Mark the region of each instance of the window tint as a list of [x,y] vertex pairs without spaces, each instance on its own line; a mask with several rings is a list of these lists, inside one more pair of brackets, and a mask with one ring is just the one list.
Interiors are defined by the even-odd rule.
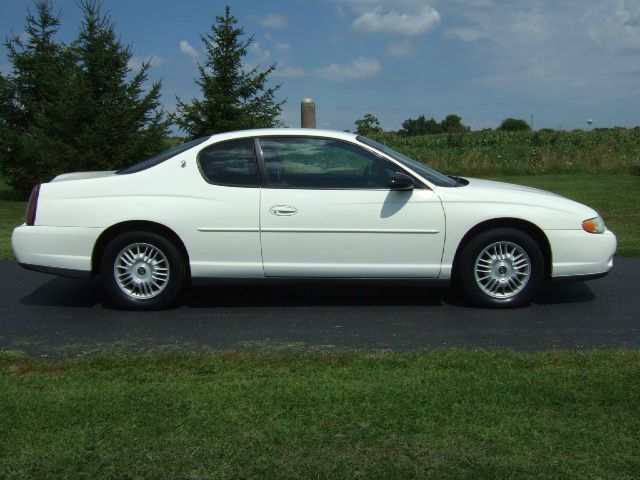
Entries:
[[241,139],[215,144],[203,150],[198,157],[199,166],[204,177],[211,183],[219,185],[234,186],[257,187],[259,184],[253,139]]
[[400,169],[391,163],[354,145],[344,142],[328,139],[304,137],[267,137],[260,140],[269,186],[288,188],[349,189],[389,189],[391,176]]
[[207,136],[173,147],[155,156],[120,170],[115,173],[118,174],[126,174],[135,173],[149,168],[159,164],[189,149],[194,147],[211,137]]
[[373,140],[362,136],[358,136],[357,140],[382,152],[403,164],[435,184],[435,185],[447,187],[454,187],[462,185],[453,177],[450,177],[407,156]]

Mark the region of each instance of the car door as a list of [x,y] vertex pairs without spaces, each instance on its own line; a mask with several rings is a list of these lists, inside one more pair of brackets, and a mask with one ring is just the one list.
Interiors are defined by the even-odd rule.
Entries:
[[263,270],[259,232],[259,214],[260,184],[255,153],[255,144],[253,138],[242,138],[217,142],[202,149],[197,156],[198,173],[203,179],[192,184],[189,193],[190,197],[197,201],[196,208],[186,214],[180,222],[190,227],[182,235],[189,248],[191,274],[195,277],[263,277]]
[[264,180],[260,203],[260,232],[265,276],[344,277],[437,277],[439,273],[445,233],[444,211],[436,193],[422,184],[409,191],[390,190],[390,177],[402,168],[350,142],[316,137],[291,136],[287,137],[261,137],[259,155]]

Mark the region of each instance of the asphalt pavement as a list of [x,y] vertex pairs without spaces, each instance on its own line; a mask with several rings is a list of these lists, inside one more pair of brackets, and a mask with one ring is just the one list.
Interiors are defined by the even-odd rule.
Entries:
[[184,302],[174,309],[157,312],[133,312],[114,310],[103,304],[103,294],[98,280],[88,281],[62,278],[24,270],[13,261],[0,261],[0,350],[20,351],[30,355],[52,358],[103,353],[140,353],[150,351],[336,351],[347,350],[384,351],[417,351],[457,347],[490,349],[506,348],[524,351],[536,351],[552,349],[640,348],[640,258],[617,258],[613,272],[605,278],[588,282],[545,286],[530,306],[511,310],[478,309],[461,302],[454,290],[413,284],[386,282],[286,282],[275,284],[243,284],[193,288],[185,294]]

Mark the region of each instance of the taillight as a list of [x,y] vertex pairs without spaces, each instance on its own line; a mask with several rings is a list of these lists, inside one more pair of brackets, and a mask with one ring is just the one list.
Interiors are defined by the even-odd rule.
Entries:
[[33,189],[30,196],[27,208],[27,215],[26,224],[32,226],[35,224],[37,207],[40,187],[39,183]]

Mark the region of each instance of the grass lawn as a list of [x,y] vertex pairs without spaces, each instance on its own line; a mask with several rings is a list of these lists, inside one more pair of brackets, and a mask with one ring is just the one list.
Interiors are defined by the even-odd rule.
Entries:
[[[625,256],[640,256],[640,208],[640,176],[616,175],[564,174],[549,174],[533,176],[512,176],[492,177],[494,179],[531,186],[555,192],[591,206],[597,210],[605,219],[608,226],[617,234],[619,242],[618,254]],[[12,228],[24,222],[25,217],[26,203],[15,196],[4,183],[0,181],[0,259],[12,258],[10,239]]]
[[640,352],[611,352],[519,354],[511,352],[451,351],[435,353],[378,355],[348,354],[238,354],[85,358],[51,363],[0,353],[0,478],[416,478],[636,478],[640,468]]

